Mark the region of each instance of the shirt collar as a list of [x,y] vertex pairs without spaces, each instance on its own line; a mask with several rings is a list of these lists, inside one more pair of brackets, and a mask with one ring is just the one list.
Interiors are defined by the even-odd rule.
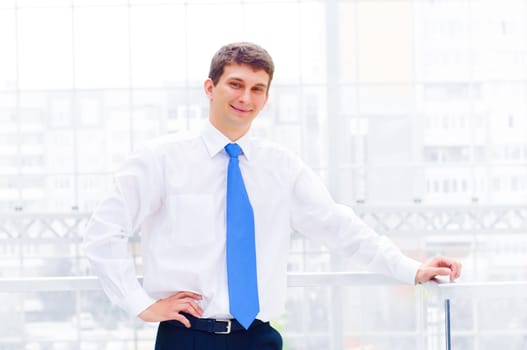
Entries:
[[[229,143],[233,143],[228,138],[217,129],[208,121],[203,128],[201,134],[203,140],[210,156],[212,158],[220,152],[224,152],[224,147]],[[251,152],[251,140],[250,131],[243,136],[235,142],[242,148],[242,154],[249,160]]]

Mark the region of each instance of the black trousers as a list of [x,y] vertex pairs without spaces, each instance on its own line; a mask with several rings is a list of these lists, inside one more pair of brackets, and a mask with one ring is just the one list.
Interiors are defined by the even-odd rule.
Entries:
[[268,322],[260,324],[256,327],[252,327],[247,330],[243,330],[235,331],[229,334],[218,334],[197,330],[184,328],[183,326],[174,324],[175,321],[160,322],[156,339],[155,350],[282,350],[282,338],[278,331],[271,327]]

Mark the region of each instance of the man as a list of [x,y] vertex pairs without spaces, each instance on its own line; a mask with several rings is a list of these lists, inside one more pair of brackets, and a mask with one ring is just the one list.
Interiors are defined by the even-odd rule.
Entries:
[[[376,272],[386,274],[408,283],[421,283],[440,275],[449,275],[452,280],[460,276],[460,262],[444,257],[437,257],[422,264],[405,256],[387,239],[378,235],[369,228],[347,207],[335,203],[317,176],[296,156],[276,145],[251,136],[249,132],[252,123],[266,103],[274,69],[273,60],[263,48],[251,43],[234,43],[221,48],[212,59],[209,77],[203,86],[210,103],[209,122],[199,135],[165,136],[130,157],[116,174],[114,192],[100,204],[87,226],[85,238],[85,251],[106,293],[113,302],[147,322],[160,322],[156,342],[156,350],[217,349],[282,349],[282,338],[267,322],[282,315],[285,306],[287,263],[290,232],[294,230],[326,243],[333,250],[355,257]],[[132,260],[127,251],[128,238],[140,227],[142,236],[144,279],[142,287],[138,282]]]

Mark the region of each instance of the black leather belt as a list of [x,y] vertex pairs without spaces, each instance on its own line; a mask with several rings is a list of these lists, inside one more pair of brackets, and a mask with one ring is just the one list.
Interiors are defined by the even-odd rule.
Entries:
[[[186,314],[182,314],[191,322],[191,329],[206,332],[218,334],[229,334],[233,332],[243,331],[246,329],[235,319],[221,319],[199,318]],[[183,324],[176,320],[169,320],[168,323],[174,326],[182,328],[186,328]],[[256,319],[249,328],[254,328],[267,323],[260,320]]]

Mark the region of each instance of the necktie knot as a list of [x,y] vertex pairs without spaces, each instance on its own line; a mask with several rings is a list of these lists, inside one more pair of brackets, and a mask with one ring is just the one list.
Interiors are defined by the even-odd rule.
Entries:
[[241,152],[241,148],[238,144],[234,143],[228,143],[224,148],[231,158],[238,158]]

